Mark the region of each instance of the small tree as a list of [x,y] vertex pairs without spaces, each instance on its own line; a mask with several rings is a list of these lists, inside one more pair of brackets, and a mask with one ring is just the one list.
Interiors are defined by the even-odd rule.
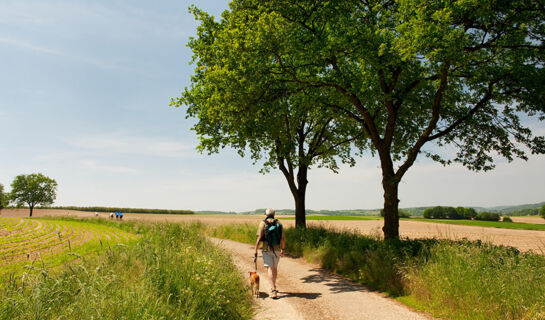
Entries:
[[541,218],[542,216],[545,220],[545,205],[543,205],[540,209],[539,214],[540,212]]
[[4,192],[4,187],[1,183],[0,186],[0,209],[3,209],[7,204],[7,198],[5,193]]
[[10,195],[11,201],[15,202],[17,206],[28,205],[30,210],[30,217],[32,217],[33,208],[37,205],[48,205],[53,203],[56,197],[57,182],[55,180],[45,176],[40,173],[35,174],[23,175],[18,175],[11,184],[12,190]]

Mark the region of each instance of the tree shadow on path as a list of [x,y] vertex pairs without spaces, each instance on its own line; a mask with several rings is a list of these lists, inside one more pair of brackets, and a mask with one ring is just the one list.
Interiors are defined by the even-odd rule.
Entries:
[[319,268],[315,268],[308,271],[314,272],[314,274],[301,278],[302,282],[307,283],[320,283],[325,285],[329,287],[332,293],[357,292],[367,292],[376,291],[357,283],[355,283],[348,279]]
[[311,300],[321,297],[323,295],[320,293],[315,293],[295,292],[284,292],[280,291],[279,290],[277,299],[293,297],[306,299]]

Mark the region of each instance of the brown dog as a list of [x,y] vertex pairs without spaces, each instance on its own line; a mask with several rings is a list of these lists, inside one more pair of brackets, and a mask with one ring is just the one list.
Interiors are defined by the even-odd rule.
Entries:
[[259,298],[259,274],[258,276],[257,272],[251,272],[251,271],[249,272],[250,276],[250,283],[252,290],[252,296],[256,295],[254,296],[257,298]]

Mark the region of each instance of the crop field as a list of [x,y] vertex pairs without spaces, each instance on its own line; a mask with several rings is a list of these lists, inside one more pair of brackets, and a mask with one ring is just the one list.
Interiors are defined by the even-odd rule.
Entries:
[[106,246],[122,243],[126,243],[137,238],[134,234],[110,226],[82,221],[70,220],[28,219],[9,217],[0,217],[0,264],[2,268],[0,274],[20,271],[22,266],[38,264],[44,267],[51,267],[68,260],[77,258]]

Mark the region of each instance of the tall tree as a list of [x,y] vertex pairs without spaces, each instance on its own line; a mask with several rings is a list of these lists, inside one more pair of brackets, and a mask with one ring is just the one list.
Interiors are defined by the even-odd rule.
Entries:
[[[545,9],[542,1],[512,0],[477,0],[455,1],[431,0],[375,0],[359,1],[347,0],[329,1],[307,0],[294,1],[280,0],[234,0],[223,15],[226,25],[213,36],[230,40],[228,46],[210,45],[207,50],[215,54],[227,48],[238,68],[247,68],[247,74],[255,71],[252,66],[262,66],[252,79],[264,87],[289,83],[299,90],[327,99],[326,104],[330,109],[339,111],[361,129],[368,141],[371,152],[380,159],[384,197],[384,235],[386,239],[399,238],[398,184],[420,154],[446,165],[457,161],[471,170],[489,170],[494,168],[494,161],[499,156],[511,161],[515,158],[527,159],[527,152],[545,154],[545,139],[532,133],[531,127],[544,119],[545,103],[545,49],[543,41],[545,36]],[[454,156],[442,151],[446,145],[457,151]],[[257,96],[256,100],[263,102],[269,98]]]
[[[287,182],[295,203],[296,227],[306,227],[305,204],[309,168],[314,165],[326,167],[334,171],[338,169],[337,161],[354,165],[350,145],[351,141],[363,133],[337,115],[338,111],[329,109],[324,105],[320,96],[315,96],[308,92],[303,92],[290,83],[273,83],[269,86],[264,86],[261,71],[265,71],[266,65],[239,66],[237,57],[231,53],[237,49],[230,47],[232,37],[247,37],[249,34],[234,34],[215,37],[227,28],[228,22],[224,19],[216,23],[212,17],[198,9],[192,8],[194,13],[200,24],[196,38],[191,39],[189,46],[194,52],[195,71],[190,88],[186,88],[179,99],[173,99],[172,106],[187,106],[187,116],[196,118],[197,122],[193,128],[200,138],[199,150],[214,153],[227,146],[234,148],[243,156],[249,152],[254,162],[263,161],[263,167],[261,171],[265,173],[276,167],[281,171]],[[223,50],[213,50],[219,46]]]
[[17,206],[28,205],[30,210],[29,216],[32,217],[33,210],[36,205],[48,205],[53,203],[56,197],[57,182],[55,180],[45,176],[40,173],[34,174],[16,176],[11,185],[12,191],[11,189],[10,199],[15,202]]

